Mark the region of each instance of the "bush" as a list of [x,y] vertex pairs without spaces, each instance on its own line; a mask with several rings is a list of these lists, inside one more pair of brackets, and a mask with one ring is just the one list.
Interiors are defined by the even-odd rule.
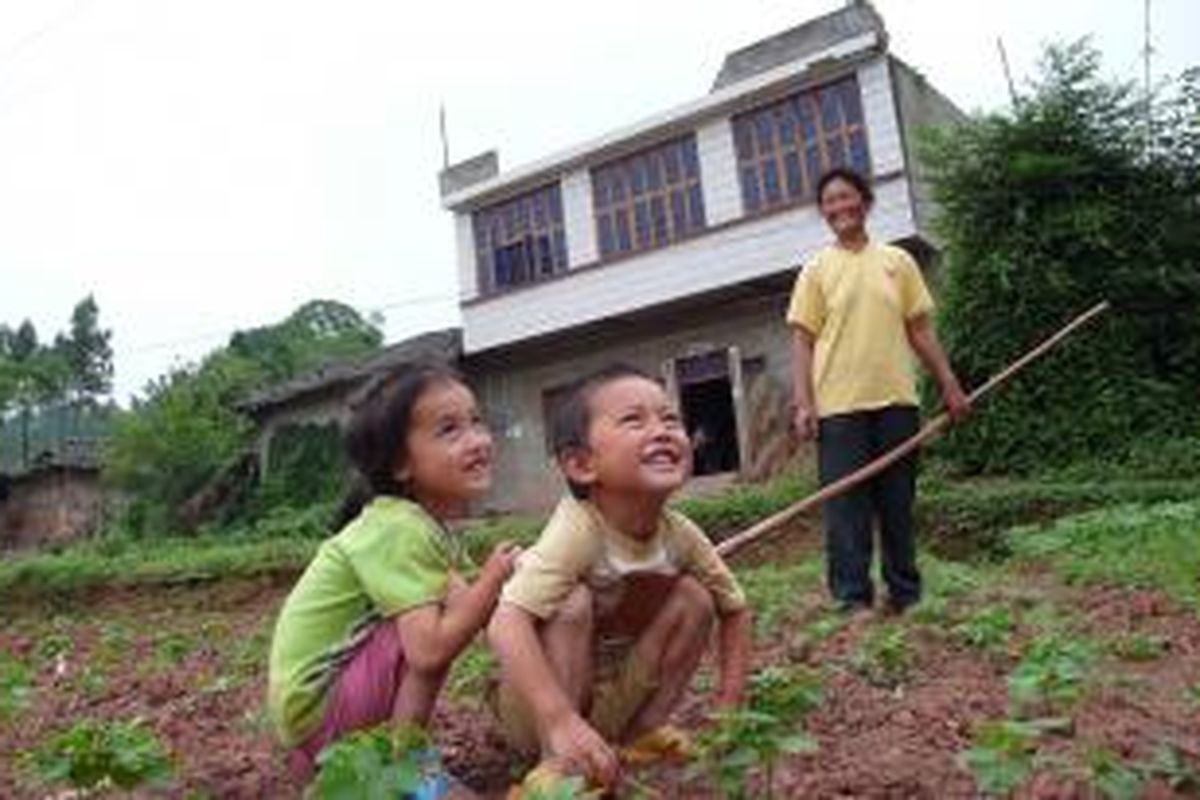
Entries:
[[941,452],[968,473],[1034,472],[1084,459],[1117,459],[1143,449],[1200,432],[1200,314],[1200,226],[1195,199],[1200,190],[1194,150],[1200,125],[1200,71],[1184,77],[1177,96],[1159,103],[1154,145],[1147,150],[1142,99],[1128,87],[1101,79],[1097,52],[1084,42],[1048,49],[1040,77],[1011,114],[980,116],[957,128],[930,133],[922,149],[942,214],[939,224],[947,246],[938,326],[960,378],[976,386],[1028,347],[1103,297],[1113,302],[1113,311],[997,395],[971,424],[953,430]]

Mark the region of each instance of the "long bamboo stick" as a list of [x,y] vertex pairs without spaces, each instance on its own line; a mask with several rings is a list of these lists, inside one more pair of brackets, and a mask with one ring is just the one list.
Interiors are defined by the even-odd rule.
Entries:
[[[890,451],[852,473],[824,487],[817,492],[764,519],[720,543],[716,550],[725,558],[733,557],[747,546],[776,532],[789,521],[883,471],[943,431],[949,423],[949,416],[944,411],[929,422],[917,433]],[[969,398],[973,405],[987,394],[1005,383],[1021,370],[1056,346],[1076,330],[1109,308],[1108,301],[1102,301],[1080,315],[970,393]]]

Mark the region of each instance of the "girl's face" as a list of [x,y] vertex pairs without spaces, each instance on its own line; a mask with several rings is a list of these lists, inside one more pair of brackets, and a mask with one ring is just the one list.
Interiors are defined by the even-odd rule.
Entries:
[[402,461],[397,466],[396,478],[408,483],[413,499],[439,518],[451,518],[463,515],[469,502],[490,488],[493,449],[491,436],[482,418],[473,395],[467,387],[454,380],[440,380],[426,387],[414,405]]
[[839,239],[859,238],[865,227],[865,221],[868,207],[859,191],[850,183],[840,178],[835,178],[826,185],[820,196],[820,211],[828,225]]

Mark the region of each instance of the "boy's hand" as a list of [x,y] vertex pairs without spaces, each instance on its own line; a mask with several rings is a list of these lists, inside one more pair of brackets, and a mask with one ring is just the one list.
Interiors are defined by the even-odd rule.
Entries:
[[615,787],[619,778],[620,766],[615,752],[593,728],[577,714],[571,714],[560,723],[551,727],[547,732],[547,745],[552,755],[578,765],[586,771],[589,778],[604,787]]
[[497,586],[504,583],[512,574],[515,568],[516,559],[521,554],[521,547],[509,541],[505,541],[497,544],[487,559],[481,571],[480,578],[494,582]]

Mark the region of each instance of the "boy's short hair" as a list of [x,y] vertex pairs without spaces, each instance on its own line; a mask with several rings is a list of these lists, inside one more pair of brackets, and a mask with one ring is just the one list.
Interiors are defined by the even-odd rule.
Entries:
[[[658,383],[656,379],[643,370],[625,363],[615,363],[602,368],[579,379],[568,387],[565,398],[552,415],[550,431],[550,448],[555,460],[559,462],[573,451],[589,447],[589,433],[592,420],[591,399],[600,388],[623,378],[639,378]],[[568,478],[566,482],[572,495],[579,500],[588,497],[588,487],[575,483]]]

